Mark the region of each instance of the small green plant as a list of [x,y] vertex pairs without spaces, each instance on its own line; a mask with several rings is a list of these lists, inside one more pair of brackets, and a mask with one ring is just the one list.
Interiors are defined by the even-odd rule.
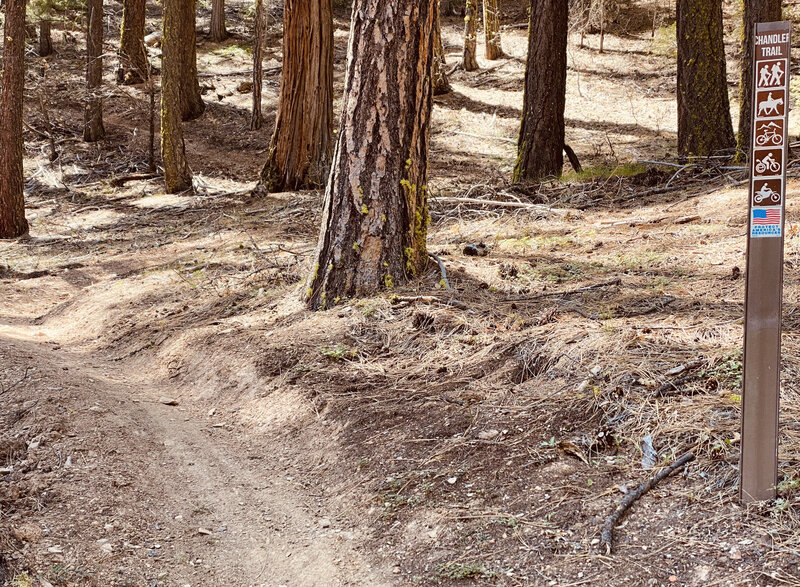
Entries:
[[677,57],[677,46],[676,23],[672,23],[671,25],[658,28],[656,31],[652,41],[651,52],[656,55],[659,55],[673,59]]
[[32,587],[33,583],[32,579],[27,572],[23,572],[14,576],[10,583],[10,587]]
[[332,360],[338,361],[342,361],[350,359],[354,359],[358,356],[355,350],[349,348],[341,343],[337,343],[337,345],[333,347],[321,347],[320,350],[321,354]]
[[549,441],[544,441],[540,443],[540,446],[546,448],[554,448],[556,444],[555,438],[554,436],[549,439]]
[[[742,371],[743,367],[741,350],[736,350],[723,356],[719,363],[713,368],[708,371],[708,375],[717,379],[721,385],[731,388],[740,388],[742,383]],[[737,402],[732,395],[731,399]]]

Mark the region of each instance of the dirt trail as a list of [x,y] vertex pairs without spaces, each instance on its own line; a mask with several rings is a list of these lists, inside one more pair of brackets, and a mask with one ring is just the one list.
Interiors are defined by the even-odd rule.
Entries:
[[[28,408],[40,412],[39,424],[49,421],[46,404],[57,403],[56,413],[66,413],[65,435],[56,439],[46,459],[58,454],[58,506],[49,514],[35,515],[31,521],[50,531],[31,541],[66,567],[83,569],[99,584],[140,585],[142,577],[151,585],[258,585],[269,586],[388,585],[387,573],[375,568],[357,548],[364,530],[349,523],[333,506],[314,493],[289,466],[293,448],[287,444],[270,450],[247,444],[236,433],[214,424],[185,405],[167,406],[158,401],[172,390],[142,383],[141,374],[126,372],[124,365],[60,348],[57,341],[35,342],[34,330],[0,325],[0,349],[5,367],[24,369],[35,365],[17,391],[30,388],[37,405]],[[25,520],[14,520],[10,521],[17,534],[25,534]],[[70,458],[68,473],[60,460]],[[108,493],[102,489],[112,477]],[[36,467],[26,475],[36,477]]]

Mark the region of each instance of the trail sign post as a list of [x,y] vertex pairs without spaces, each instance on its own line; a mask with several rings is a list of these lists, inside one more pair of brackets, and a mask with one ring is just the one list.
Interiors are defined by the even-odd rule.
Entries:
[[790,22],[756,23],[753,52],[753,108],[752,143],[750,151],[751,173],[748,232],[743,379],[743,395],[740,472],[740,498],[744,503],[774,498],[777,481],[777,451],[780,368],[781,318],[786,177],[789,84]]

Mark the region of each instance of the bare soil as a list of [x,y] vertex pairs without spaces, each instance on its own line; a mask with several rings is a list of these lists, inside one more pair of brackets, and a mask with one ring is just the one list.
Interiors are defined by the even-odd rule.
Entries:
[[[535,186],[510,186],[525,64],[524,11],[510,3],[503,45],[510,58],[451,76],[454,92],[436,99],[429,182],[433,193],[430,250],[442,259],[453,291],[445,290],[435,262],[420,280],[373,298],[349,301],[325,312],[309,313],[298,301],[319,229],[320,192],[249,195],[264,156],[277,97],[277,73],[265,82],[265,130],[248,132],[249,95],[238,91],[249,65],[246,5],[231,2],[228,42],[198,45],[208,108],[201,119],[186,125],[187,149],[198,183],[195,194],[165,195],[159,179],[111,183],[147,166],[147,88],[106,86],[106,140],[95,146],[80,143],[82,54],[78,31],[54,31],[58,54],[46,61],[31,57],[27,93],[45,97],[61,156],[50,164],[45,138],[26,131],[29,239],[0,243],[0,578],[10,586],[98,586],[559,585],[800,585],[798,514],[800,423],[797,205],[788,199],[779,500],[745,508],[737,500],[746,192],[743,171],[705,160],[684,166],[675,162],[674,67],[667,30],[649,31],[653,6],[621,15],[599,54],[597,34],[571,36],[567,136],[588,172]],[[697,458],[637,502],[615,530],[612,554],[599,547],[600,527],[624,494],[688,451]],[[447,16],[444,31],[449,63],[456,64],[463,21]],[[337,17],[337,84],[341,88],[348,22]],[[267,67],[280,65],[279,26],[272,16]],[[36,98],[27,101],[26,121],[41,133],[47,128]],[[452,200],[459,197],[517,204],[517,208]],[[732,88],[736,88],[735,44],[729,45]],[[669,14],[655,12],[659,28],[669,24]]]

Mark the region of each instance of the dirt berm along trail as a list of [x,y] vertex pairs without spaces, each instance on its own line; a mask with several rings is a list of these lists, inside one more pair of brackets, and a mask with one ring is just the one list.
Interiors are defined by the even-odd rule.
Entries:
[[[306,586],[399,584],[358,548],[367,530],[348,518],[341,504],[323,499],[291,464],[295,460],[291,443],[274,446],[249,441],[243,434],[216,420],[188,405],[165,405],[159,400],[176,392],[167,386],[147,382],[147,374],[97,355],[73,350],[46,333],[47,327],[16,321],[0,325],[0,355],[7,382],[16,373],[18,384],[0,397],[8,432],[27,439],[27,453],[1,485],[22,487],[21,501],[0,519],[5,533],[15,537],[19,555],[6,572],[26,560],[29,574],[37,574],[43,582],[63,579],[67,585],[157,585]],[[26,490],[40,505],[28,508],[23,504]],[[71,320],[63,315],[58,319],[62,327]]]

